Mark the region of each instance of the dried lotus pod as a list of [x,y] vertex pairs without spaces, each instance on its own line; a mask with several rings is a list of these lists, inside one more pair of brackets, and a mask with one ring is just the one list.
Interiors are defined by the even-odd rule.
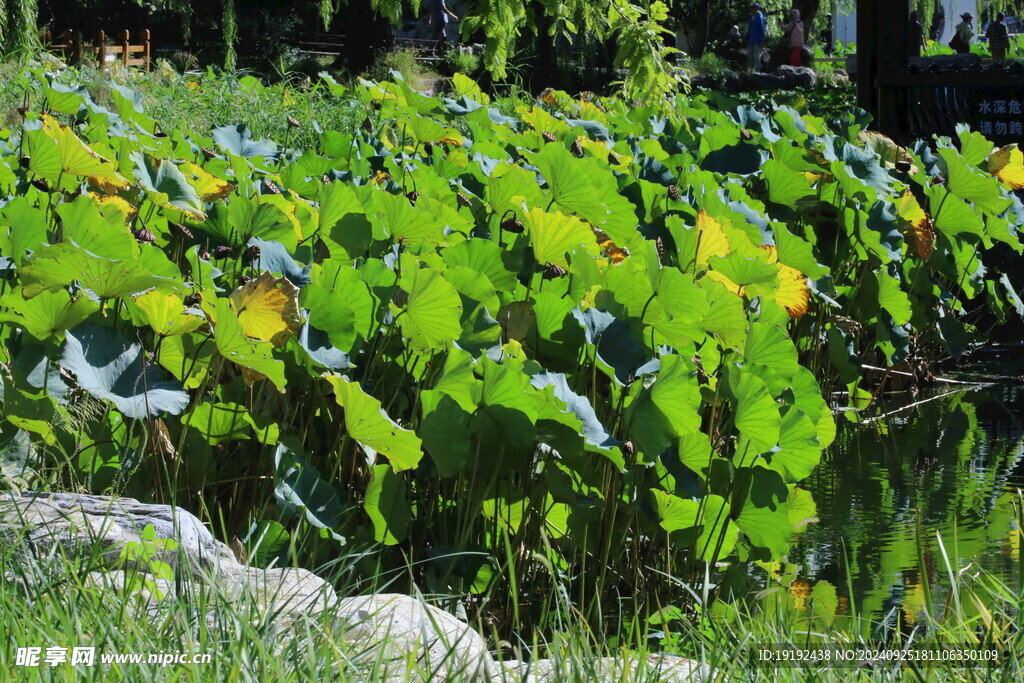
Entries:
[[411,204],[414,205],[421,195],[418,191],[414,190],[409,192],[405,195]]
[[656,248],[659,259],[664,257],[665,249],[663,240],[660,236],[656,238]]
[[579,139],[573,141],[571,148],[573,154],[578,157],[584,157],[584,149]]
[[667,191],[668,197],[673,201],[680,201],[681,197],[680,191],[676,185],[670,185]]
[[155,242],[156,238],[153,232],[145,228],[137,229],[131,231],[136,240],[141,243],[151,244]]
[[424,154],[427,156],[432,156],[434,148],[432,143],[426,141],[423,146],[424,148]]
[[288,126],[294,128],[300,128],[301,126],[300,122],[292,116],[288,115],[286,119]]
[[30,157],[24,155],[19,158],[19,164],[22,168],[27,169],[30,164]]
[[257,245],[252,245],[248,247],[245,253],[246,258],[249,262],[253,263],[257,262],[260,258],[261,254],[261,248]]
[[190,294],[185,297],[183,302],[185,306],[189,307],[193,307],[197,305],[201,302],[201,296],[198,294]]
[[556,136],[552,132],[544,130],[546,131],[542,131],[542,137],[548,142],[556,142],[557,140]]
[[565,276],[568,272],[560,266],[552,264],[549,264],[545,269],[542,278],[548,280]]
[[464,207],[468,208],[472,208],[472,203],[468,196],[460,192],[456,192],[456,196],[458,204]]
[[198,255],[199,259],[207,261],[211,259],[212,256],[209,250],[204,249],[200,251],[199,250]]
[[213,257],[218,260],[228,258],[232,255],[232,251],[231,247],[221,245],[214,248],[213,253]]
[[262,183],[265,193],[273,194],[277,195],[281,194],[281,189],[273,182],[267,178],[263,178]]
[[189,239],[193,238],[192,232],[185,226],[181,224],[170,224],[170,229],[172,233],[177,236],[185,239]]
[[[519,220],[514,211],[509,210],[503,215],[503,219],[500,225],[502,231],[509,232],[515,234],[520,234],[524,232],[524,227],[521,221]],[[505,219],[505,216],[511,213],[511,217]]]
[[40,178],[36,178],[31,181],[31,185],[41,192],[50,192],[50,188],[48,184],[44,179]]

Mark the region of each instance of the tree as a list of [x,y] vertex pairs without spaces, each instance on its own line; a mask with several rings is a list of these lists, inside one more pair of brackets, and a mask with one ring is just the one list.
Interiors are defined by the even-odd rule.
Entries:
[[0,54],[8,54],[26,49],[38,41],[36,19],[38,12],[37,0],[0,0]]

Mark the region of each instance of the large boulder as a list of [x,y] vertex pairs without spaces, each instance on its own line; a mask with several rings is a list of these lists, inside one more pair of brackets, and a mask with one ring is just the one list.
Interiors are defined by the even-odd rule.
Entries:
[[[398,594],[380,594],[347,598],[339,601],[336,611],[346,629],[346,637],[359,648],[376,651],[379,660],[389,660],[392,665],[389,675],[406,672],[411,666],[426,677],[435,677],[439,680],[483,681],[498,678],[501,670],[494,661],[483,638],[472,628],[450,614],[410,596]],[[409,661],[412,652],[414,661]]]
[[[152,526],[155,540],[172,539],[177,548],[158,549],[155,558],[176,568],[180,561],[185,561],[193,570],[213,568],[221,559],[235,560],[229,548],[215,540],[207,528],[196,518],[185,510],[165,505],[144,504],[134,499],[64,493],[25,492],[0,494],[0,537],[9,541],[22,540],[32,549],[46,555],[57,545],[68,557],[91,556],[95,549],[106,562],[118,561],[128,544],[141,542],[141,534],[147,526]],[[126,566],[134,566],[134,560],[128,559]]]
[[773,72],[773,74],[782,78],[786,83],[785,88],[790,89],[799,87],[806,88],[813,88],[817,81],[817,75],[813,69],[806,67],[796,67],[788,65],[783,65],[776,68]]
[[738,89],[743,91],[756,90],[781,90],[786,88],[786,81],[781,77],[773,74],[760,72],[741,72],[738,78]]

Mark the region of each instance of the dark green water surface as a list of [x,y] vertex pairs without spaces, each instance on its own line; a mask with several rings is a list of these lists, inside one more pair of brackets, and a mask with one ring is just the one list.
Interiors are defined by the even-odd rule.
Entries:
[[933,399],[899,413],[900,397],[892,397],[876,413],[896,413],[864,424],[854,424],[838,414],[838,437],[811,478],[801,485],[813,493],[820,519],[796,539],[786,563],[764,566],[768,576],[759,595],[764,604],[786,611],[790,616],[859,615],[891,628],[912,628],[925,608],[925,581],[930,589],[934,612],[942,609],[951,585],[950,571],[997,578],[1014,592],[1020,590],[1020,492],[1024,487],[1024,394],[1020,377],[1024,363],[1024,349],[1018,349],[971,374],[951,374],[948,379],[995,382],[992,386],[965,390],[963,385],[941,383],[914,397],[903,396],[903,405]]

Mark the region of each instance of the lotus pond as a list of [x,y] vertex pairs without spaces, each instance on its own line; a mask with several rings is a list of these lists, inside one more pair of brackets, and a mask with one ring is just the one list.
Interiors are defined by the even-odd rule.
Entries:
[[[338,84],[326,76],[315,88],[323,103],[285,121],[280,139],[259,139],[244,121],[215,121],[211,130],[184,130],[148,114],[143,76],[117,71],[99,96],[70,71],[26,71],[21,121],[0,133],[0,342],[4,485],[77,489],[177,502],[203,515],[251,561],[321,566],[346,555],[361,589],[422,590],[509,639],[558,631],[556,602],[601,632],[703,614],[711,598],[757,594],[792,612],[817,604],[819,620],[852,611],[911,622],[941,609],[943,568],[982,557],[1010,581],[1017,552],[1011,491],[1020,438],[1015,417],[991,421],[983,391],[960,393],[896,415],[900,395],[953,368],[1001,325],[1018,323],[1024,155],[1016,146],[999,148],[972,131],[903,148],[865,128],[867,120],[853,111],[825,120],[786,106],[725,108],[701,95],[654,107],[550,91],[533,101],[494,99],[468,78],[457,75],[447,96],[425,97],[400,80]],[[182,92],[268,96],[259,79],[175,74]],[[331,111],[333,103],[354,124],[325,129],[308,112]]]

